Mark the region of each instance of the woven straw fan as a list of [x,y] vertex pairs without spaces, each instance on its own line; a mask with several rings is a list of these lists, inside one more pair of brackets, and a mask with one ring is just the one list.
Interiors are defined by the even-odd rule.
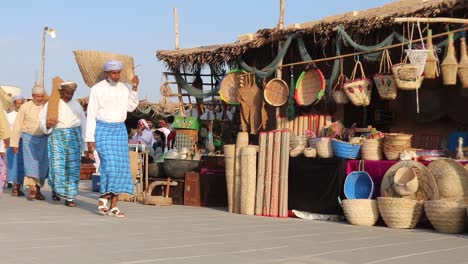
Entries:
[[133,57],[126,55],[114,53],[100,51],[84,50],[78,50],[74,51],[75,59],[78,65],[84,81],[90,88],[97,83],[105,79],[103,68],[104,63],[110,60],[114,59],[122,62],[123,66],[120,77],[120,81],[127,83],[132,83],[131,81],[134,75],[134,62]]
[[48,103],[47,120],[58,120],[59,105],[60,97],[60,91],[59,93],[60,84],[64,81],[59,77],[57,76],[53,78],[52,83],[52,90],[51,95],[49,98]]

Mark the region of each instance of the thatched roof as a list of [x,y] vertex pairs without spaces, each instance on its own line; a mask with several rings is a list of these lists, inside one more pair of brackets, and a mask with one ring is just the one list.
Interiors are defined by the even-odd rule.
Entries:
[[247,50],[261,47],[266,44],[286,38],[288,34],[295,32],[304,35],[313,35],[317,38],[324,39],[330,39],[334,32],[334,28],[339,25],[343,26],[347,33],[354,37],[372,33],[384,28],[391,28],[397,25],[401,27],[401,24],[393,22],[395,17],[436,17],[440,16],[461,17],[467,17],[467,7],[466,0],[401,0],[383,6],[362,11],[353,11],[338,15],[330,16],[321,20],[287,26],[282,30],[274,29],[260,29],[253,36],[253,40],[238,41],[233,43],[175,50],[161,50],[157,51],[157,58],[163,61],[169,69],[191,68],[200,66],[206,64],[217,67],[221,67],[226,63],[230,64],[239,56],[245,53]]

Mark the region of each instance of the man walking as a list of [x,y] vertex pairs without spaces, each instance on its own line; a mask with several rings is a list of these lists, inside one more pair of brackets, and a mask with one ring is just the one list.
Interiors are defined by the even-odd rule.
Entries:
[[[132,80],[132,91],[130,91],[124,83],[120,82],[120,73],[123,67],[121,61],[111,60],[104,64],[103,68],[106,79],[94,85],[91,89],[87,111],[86,140],[88,144],[88,150],[90,158],[94,158],[92,153],[96,148],[100,161],[100,197],[98,205],[98,209],[100,213],[118,217],[125,217],[125,214],[118,209],[117,205],[118,195],[122,193],[133,194],[133,180],[130,171],[130,166],[127,131],[124,122],[127,116],[127,112],[135,110],[138,105],[138,96],[137,91],[139,80],[135,75]],[[110,209],[108,209],[107,204],[109,197],[111,201]]]
[[48,173],[47,135],[44,135],[39,126],[39,113],[43,107],[45,92],[44,88],[36,85],[32,90],[32,94],[33,100],[22,105],[19,110],[17,116],[12,133],[11,142],[11,147],[13,147],[13,152],[18,155],[19,153],[19,142],[21,137],[23,144],[23,152],[25,175],[23,185],[30,188],[28,199],[31,201],[35,199],[40,200],[45,200],[45,198],[40,191],[41,187],[43,186]]
[[49,171],[48,182],[52,189],[52,199],[59,202],[61,197],[65,199],[65,205],[71,207],[76,207],[75,199],[78,193],[78,189],[80,177],[80,167],[81,153],[84,146],[84,141],[86,118],[83,109],[78,101],[72,99],[78,84],[71,82],[64,82],[59,86],[60,98],[58,109],[58,120],[48,120],[47,115],[49,104],[46,102],[39,115],[40,125],[41,129],[45,134],[49,134],[48,143]]
[[[8,181],[13,183],[13,189],[11,193],[12,196],[25,196],[20,187],[23,183],[24,179],[24,171],[22,139],[19,139],[18,150],[18,154],[15,154],[12,147],[7,148],[6,156],[7,162],[7,177]],[[13,96],[13,105],[14,109],[7,114],[7,118],[9,125],[10,129],[13,130],[14,125],[19,109],[24,102],[24,97],[20,96]]]

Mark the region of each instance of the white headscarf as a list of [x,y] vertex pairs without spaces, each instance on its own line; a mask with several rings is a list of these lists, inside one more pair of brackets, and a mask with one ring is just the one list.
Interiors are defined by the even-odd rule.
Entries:
[[114,71],[114,70],[118,71],[122,70],[123,67],[122,62],[121,62],[117,60],[109,60],[104,64],[103,69],[105,72]]

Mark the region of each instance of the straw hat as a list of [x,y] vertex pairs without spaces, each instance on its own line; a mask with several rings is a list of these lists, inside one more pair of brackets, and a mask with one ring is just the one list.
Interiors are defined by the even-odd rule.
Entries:
[[266,85],[264,89],[264,98],[267,103],[271,105],[276,107],[284,105],[287,102],[289,94],[289,89],[287,84],[283,80],[276,78],[271,80],[266,84]]
[[317,68],[313,68],[303,72],[298,79],[296,85],[295,90],[294,97],[296,101],[299,106],[305,106],[310,105],[319,101],[322,97],[324,93],[325,85],[325,80],[323,75],[321,71]]
[[405,161],[401,161],[395,164],[388,169],[384,176],[382,180],[381,187],[381,194],[386,194],[390,197],[401,197],[393,188],[394,178],[396,173],[400,168],[404,167],[408,167],[413,169],[418,179],[418,189],[415,194],[410,197],[421,197],[422,200],[432,200],[439,199],[439,193],[436,181],[435,181],[434,177],[427,167],[420,163],[415,161],[409,160]]
[[416,174],[414,169],[410,167],[401,167],[396,171],[394,176],[393,179],[393,188],[396,192],[397,193],[402,196],[408,196],[414,194],[418,189],[418,178]]

